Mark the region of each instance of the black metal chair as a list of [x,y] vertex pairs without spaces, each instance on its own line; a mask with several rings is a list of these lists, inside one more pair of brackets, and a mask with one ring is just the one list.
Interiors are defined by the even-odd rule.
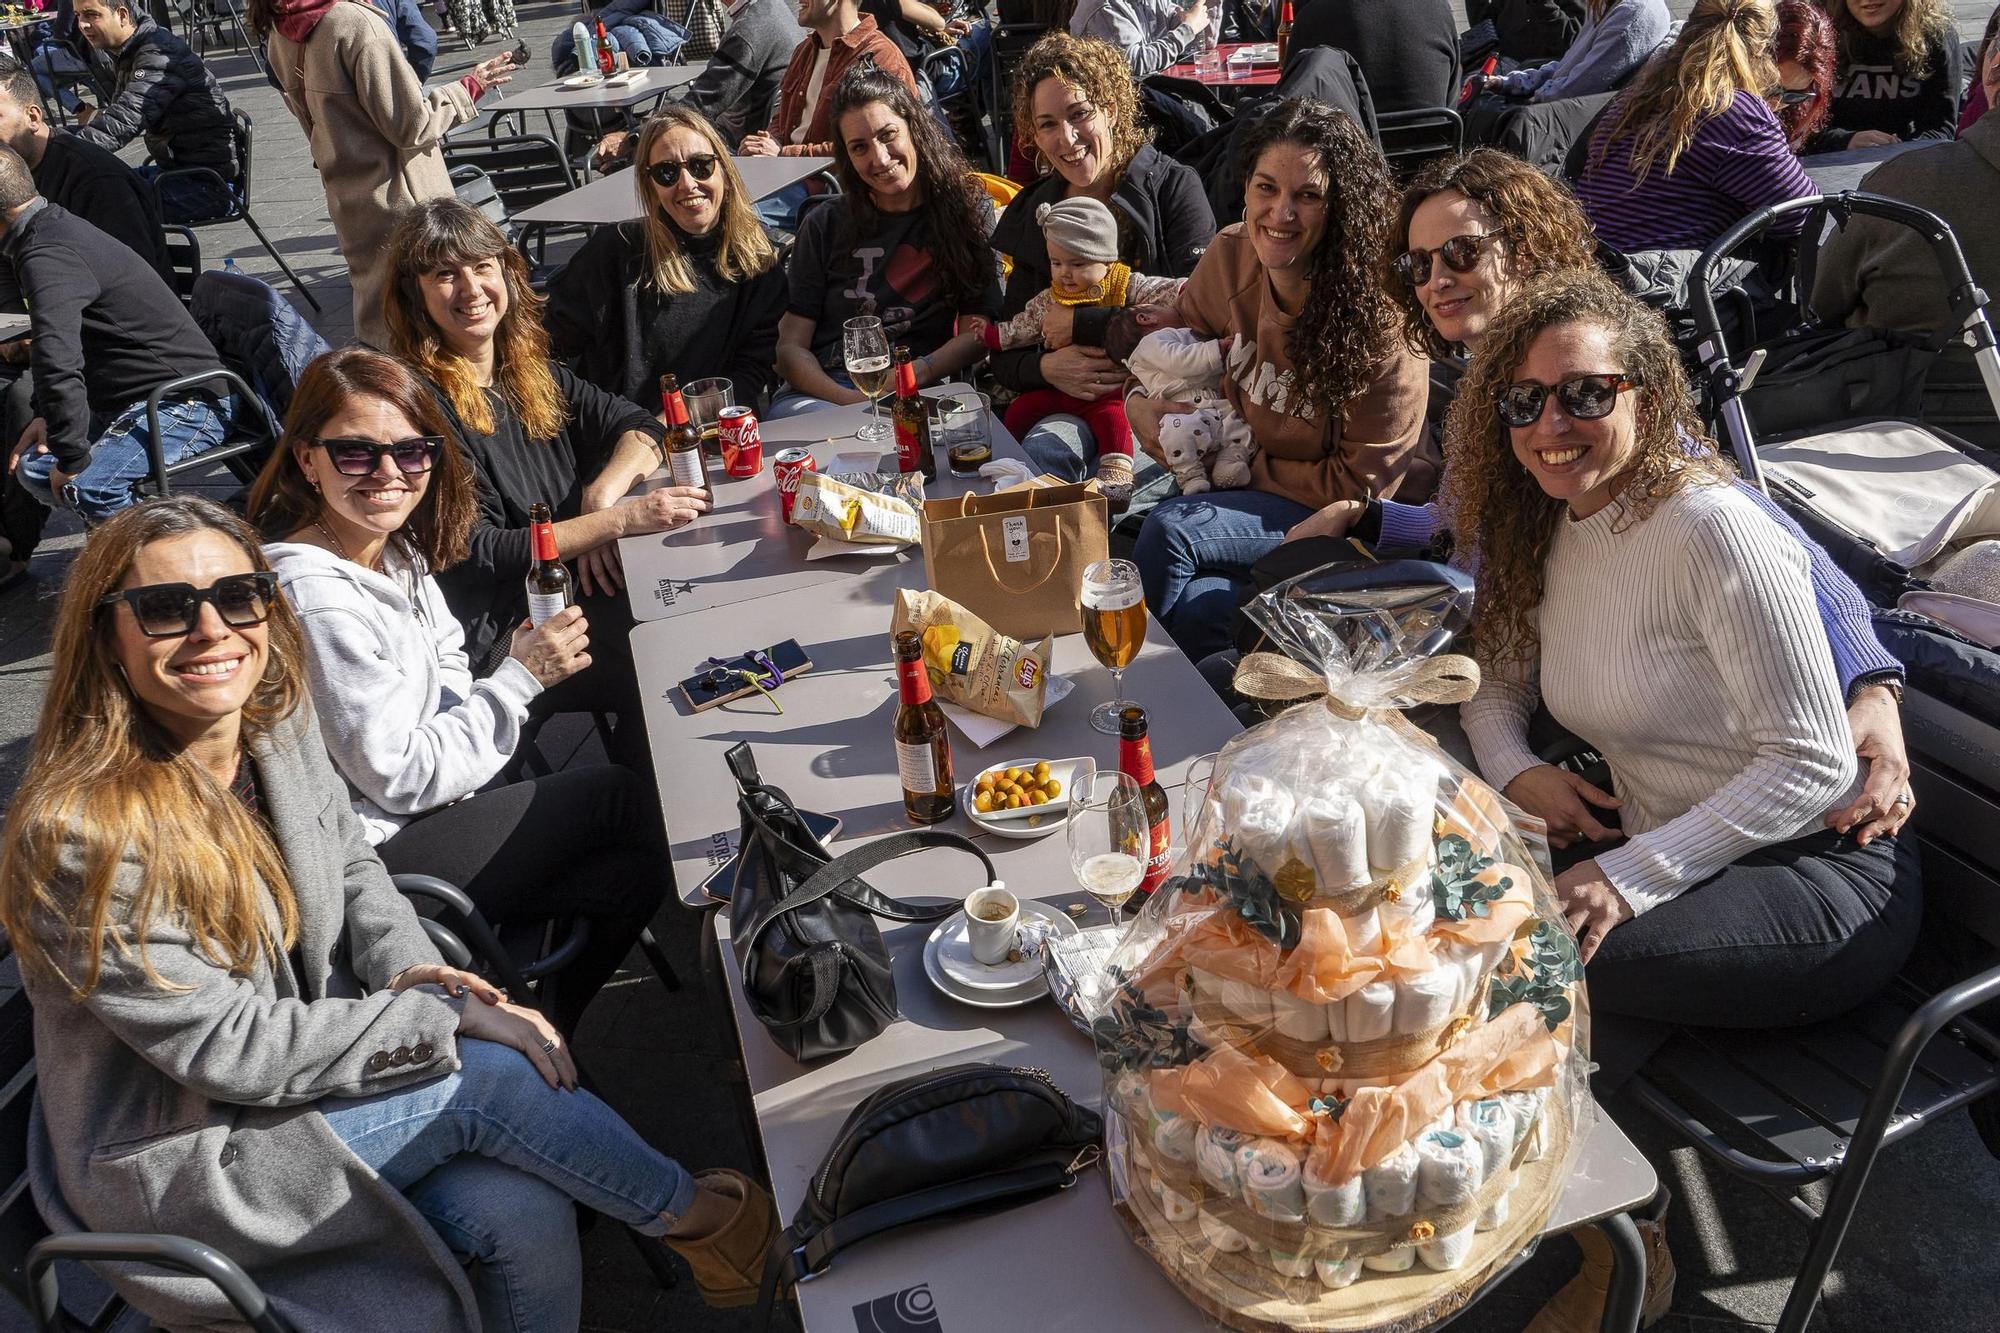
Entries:
[[544,135],[468,135],[444,140],[444,159],[456,183],[467,168],[483,171],[504,210],[515,242],[536,265],[544,262],[546,241],[551,231],[586,231],[584,227],[523,227],[514,220],[524,210],[573,191],[578,184],[573,167],[554,140]]
[[168,224],[163,227],[166,243],[166,251],[171,267],[170,285],[184,305],[192,305],[195,282],[202,270],[202,253],[198,237],[192,228],[181,224]]
[[1406,178],[1428,160],[1462,151],[1464,140],[1464,124],[1456,109],[1437,107],[1394,112],[1377,112],[1379,138],[1384,155],[1397,176]]
[[226,181],[220,173],[209,167],[188,167],[163,170],[156,179],[155,186],[169,179],[207,180],[221,187],[231,202],[225,211],[212,217],[182,220],[187,227],[198,228],[239,221],[246,223],[262,246],[316,313],[322,309],[317,300],[269,239],[251,213],[253,144],[254,127],[248,115],[240,108],[233,108],[235,146],[239,164],[239,176],[236,182]]
[[[223,463],[238,480],[250,485],[280,437],[279,425],[262,399],[239,374],[220,368],[168,381],[149,394],[146,406],[148,429],[146,444],[151,474],[134,489],[160,496],[170,495],[172,480]],[[159,415],[162,404],[188,396],[192,391],[217,384],[236,395],[240,405],[236,419],[225,439],[213,447],[169,464],[160,445]]]

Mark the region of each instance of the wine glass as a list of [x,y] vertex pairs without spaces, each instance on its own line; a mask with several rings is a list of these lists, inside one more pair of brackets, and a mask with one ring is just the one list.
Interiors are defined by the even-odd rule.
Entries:
[[1125,704],[1122,683],[1123,672],[1136,657],[1145,638],[1147,613],[1138,567],[1132,561],[1114,558],[1095,562],[1085,569],[1080,594],[1081,618],[1086,642],[1095,658],[1112,672],[1114,698],[1092,710],[1089,724],[1100,734],[1115,735],[1119,733],[1119,715]]
[[1084,890],[1106,906],[1109,923],[1118,925],[1117,909],[1137,891],[1145,876],[1150,831],[1143,799],[1138,783],[1127,773],[1101,769],[1072,784],[1067,834],[1072,870]]
[[843,351],[845,367],[856,389],[868,397],[871,405],[870,422],[856,432],[856,438],[866,443],[880,443],[888,438],[888,430],[879,417],[879,402],[889,389],[892,378],[890,347],[881,320],[873,315],[848,319],[843,326]]
[[1199,850],[1192,842],[1209,797],[1219,752],[1209,752],[1190,760],[1183,786],[1183,833],[1188,842],[1188,851],[1191,857]]

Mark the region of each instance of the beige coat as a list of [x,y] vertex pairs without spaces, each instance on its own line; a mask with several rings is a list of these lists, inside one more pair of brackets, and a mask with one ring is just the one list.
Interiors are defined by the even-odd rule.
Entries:
[[443,134],[475,116],[473,99],[461,83],[425,90],[419,83],[382,14],[359,0],[336,0],[302,45],[273,30],[267,56],[289,108],[305,130],[322,182],[334,230],[350,270],[356,337],[382,349],[388,345],[380,298],[394,269],[385,244],[398,214],[409,205],[454,193],[441,151]]

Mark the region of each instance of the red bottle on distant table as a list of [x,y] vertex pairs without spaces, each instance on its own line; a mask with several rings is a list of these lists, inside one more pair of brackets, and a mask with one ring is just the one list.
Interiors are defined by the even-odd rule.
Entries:
[[1289,52],[1294,19],[1294,9],[1293,0],[1282,0],[1276,35],[1278,63],[1281,73]]
[[1166,879],[1171,866],[1169,805],[1166,795],[1156,779],[1148,732],[1149,726],[1146,710],[1139,705],[1129,705],[1120,711],[1119,769],[1133,779],[1140,789],[1149,827],[1149,844],[1145,874],[1133,903],[1150,894]]
[[612,43],[608,35],[603,21],[599,20],[596,24],[595,42],[597,67],[602,74],[609,75],[615,71],[615,55]]

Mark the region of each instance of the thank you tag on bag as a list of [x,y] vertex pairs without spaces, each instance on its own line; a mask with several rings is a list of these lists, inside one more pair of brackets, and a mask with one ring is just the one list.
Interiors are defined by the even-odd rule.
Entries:
[[1014,514],[1003,519],[1003,546],[1006,561],[1010,563],[1026,563],[1030,558],[1027,517]]

